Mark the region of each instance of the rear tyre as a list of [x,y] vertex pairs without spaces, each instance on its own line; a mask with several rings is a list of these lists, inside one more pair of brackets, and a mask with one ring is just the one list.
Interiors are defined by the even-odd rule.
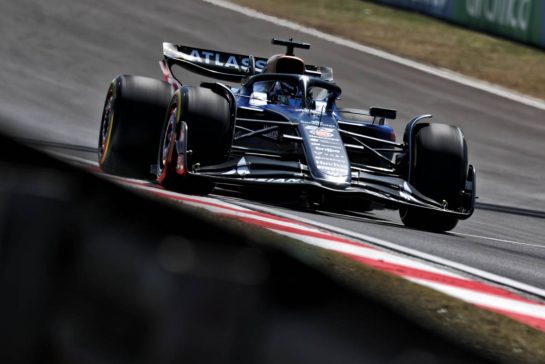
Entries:
[[172,93],[172,88],[168,83],[158,80],[140,76],[120,75],[114,79],[108,90],[102,116],[99,138],[98,153],[99,165],[105,172],[116,175],[134,178],[151,178],[150,167],[156,160],[156,154],[163,121],[167,110]]
[[[206,88],[185,86],[174,94],[171,100],[161,134],[157,158],[158,171],[157,182],[167,189],[191,194],[204,195],[211,193],[214,188],[215,184],[203,178],[189,174],[197,165],[203,166],[221,163],[226,160],[231,141],[230,108],[228,101],[223,97]],[[185,173],[181,174],[176,170],[179,155],[175,145],[187,126],[187,135],[181,139],[187,141],[187,158],[184,165]],[[183,158],[183,153],[179,157]]]
[[[426,196],[446,206],[450,210],[455,210],[462,206],[462,198],[461,191],[464,189],[468,171],[467,147],[464,136],[459,128],[443,124],[424,124],[416,133],[414,141],[414,154],[412,170],[411,183],[417,190]],[[440,232],[452,230],[458,222],[458,218],[436,211],[405,207],[400,209],[400,218],[406,226],[425,230]]]

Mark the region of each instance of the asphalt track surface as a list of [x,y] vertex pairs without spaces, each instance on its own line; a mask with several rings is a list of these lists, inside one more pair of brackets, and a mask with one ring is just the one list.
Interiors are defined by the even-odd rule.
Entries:
[[[378,211],[365,214],[336,215],[328,213],[279,208],[299,216],[373,236],[539,287],[545,289],[545,217],[545,146],[545,116],[543,111],[476,90],[306,35],[207,4],[199,0],[153,1],[138,0],[123,2],[109,0],[83,1],[51,0],[46,2],[0,0],[0,117],[3,129],[24,138],[76,145],[64,151],[93,159],[97,158],[84,150],[96,146],[103,98],[109,82],[119,73],[160,77],[159,66],[163,41],[177,42],[199,47],[268,56],[280,50],[270,44],[270,37],[292,37],[312,43],[311,52],[301,51],[308,63],[334,66],[336,82],[343,88],[342,106],[358,107],[381,106],[397,108],[399,117],[393,124],[400,138],[405,124],[415,114],[432,113],[435,120],[461,126],[468,141],[471,162],[477,167],[479,201],[483,204],[469,220],[462,222],[450,234],[435,234],[403,228],[396,212]],[[200,79],[190,76],[184,79],[191,83]],[[531,210],[517,212],[514,208]],[[498,206],[508,208],[498,212]]]

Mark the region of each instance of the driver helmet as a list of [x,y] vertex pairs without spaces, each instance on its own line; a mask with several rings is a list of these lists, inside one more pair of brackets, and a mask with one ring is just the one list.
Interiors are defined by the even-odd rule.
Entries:
[[266,73],[280,73],[301,74],[305,74],[305,64],[303,60],[298,57],[281,54],[277,54],[269,58],[263,72]]
[[288,82],[282,81],[277,81],[273,83],[269,92],[269,99],[274,102],[281,103],[289,106],[296,107],[300,107],[302,103],[300,94],[298,86],[294,84]]
[[[301,58],[282,54],[276,54],[269,58],[265,67],[262,73],[277,73],[300,74],[305,74],[305,63]],[[280,81],[275,81],[270,88],[268,97],[271,101],[295,107],[301,107],[301,99],[298,88],[297,86],[288,82]]]

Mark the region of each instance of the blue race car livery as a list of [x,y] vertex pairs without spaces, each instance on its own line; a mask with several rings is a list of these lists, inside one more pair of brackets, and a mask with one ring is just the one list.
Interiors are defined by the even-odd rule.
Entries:
[[[153,178],[165,188],[193,194],[209,194],[216,186],[264,191],[295,191],[317,203],[349,201],[351,210],[368,210],[376,207],[398,209],[405,225],[425,230],[446,231],[454,228],[458,220],[470,217],[474,210],[476,187],[476,169],[468,163],[467,143],[460,129],[455,126],[431,122],[431,115],[416,116],[407,123],[402,141],[396,141],[395,133],[385,120],[396,118],[396,110],[372,107],[367,110],[340,108],[336,103],[342,91],[334,81],[331,67],[309,65],[294,55],[294,48],[310,49],[310,44],[274,39],[271,43],[286,47],[286,52],[265,58],[222,52],[167,43],[163,44],[163,59],[160,63],[164,81],[138,76],[118,76],[109,87],[102,117],[99,141],[99,164],[106,172],[123,176]],[[186,85],[172,72],[176,66],[204,76],[227,82],[204,82],[197,86]],[[328,204],[342,209],[344,204]]]

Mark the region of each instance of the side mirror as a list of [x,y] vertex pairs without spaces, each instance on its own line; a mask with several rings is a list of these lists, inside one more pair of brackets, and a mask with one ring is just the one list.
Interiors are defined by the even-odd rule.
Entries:
[[267,93],[263,92],[252,92],[249,102],[251,106],[262,106],[267,105]]
[[373,107],[369,108],[369,115],[375,118],[377,118],[375,117],[389,119],[393,120],[396,119],[397,113],[397,111],[392,109],[381,108],[377,107]]

